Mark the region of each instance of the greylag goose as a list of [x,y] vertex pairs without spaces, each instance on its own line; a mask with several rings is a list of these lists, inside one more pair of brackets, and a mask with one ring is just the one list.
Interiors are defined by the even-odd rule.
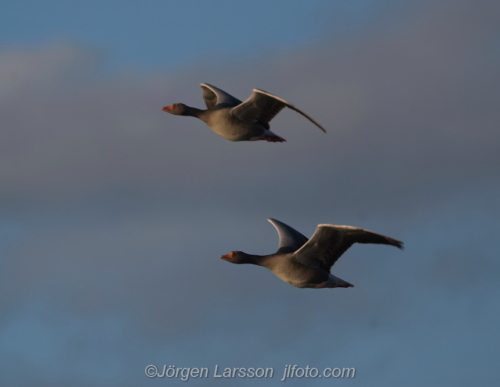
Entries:
[[285,106],[296,111],[304,116],[326,133],[325,129],[305,113],[283,99],[262,90],[254,89],[251,95],[246,101],[242,102],[236,98],[216,87],[203,83],[201,85],[202,93],[207,109],[203,110],[188,106],[181,103],[176,103],[162,108],[163,111],[176,115],[197,117],[203,121],[217,134],[231,141],[251,141],[264,140],[270,142],[282,142],[286,140],[271,132],[269,123]]
[[391,245],[403,249],[403,243],[397,240],[370,231],[355,227],[325,224],[319,224],[310,240],[300,233],[289,226],[274,219],[268,219],[276,229],[279,235],[279,247],[276,253],[262,256],[252,255],[239,251],[234,251],[221,257],[221,259],[237,264],[253,264],[266,267],[282,280],[294,286],[301,288],[332,288],[341,287],[345,288],[355,286],[329,273],[331,268],[347,249],[351,247],[354,243]]

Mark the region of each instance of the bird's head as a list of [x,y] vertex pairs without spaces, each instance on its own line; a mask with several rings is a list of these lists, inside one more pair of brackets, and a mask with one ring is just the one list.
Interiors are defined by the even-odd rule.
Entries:
[[178,115],[185,115],[185,114],[187,111],[187,106],[184,104],[180,103],[176,103],[171,105],[163,107],[162,110],[171,114]]
[[220,257],[220,258],[226,261],[237,264],[254,263],[251,256],[250,255],[240,251],[234,251]]

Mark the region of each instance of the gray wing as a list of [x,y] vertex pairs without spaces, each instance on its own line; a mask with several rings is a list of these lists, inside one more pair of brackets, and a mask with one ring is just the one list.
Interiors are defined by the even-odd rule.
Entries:
[[240,105],[241,101],[220,89],[214,86],[204,83],[201,84],[202,92],[202,96],[208,109],[213,108],[218,105],[223,105],[229,107]]
[[258,122],[267,127],[269,122],[285,107],[287,107],[299,113],[308,119],[326,133],[325,129],[308,115],[290,103],[283,99],[262,90],[254,89],[250,97],[245,101],[231,110],[231,114],[240,119],[245,121]]
[[268,220],[276,229],[279,235],[279,244],[278,253],[287,253],[294,252],[303,246],[308,240],[305,236],[291,227],[275,219],[270,218],[266,220]]
[[403,249],[403,243],[397,240],[364,229],[348,226],[340,226],[324,224],[318,226],[314,234],[308,242],[297,251],[295,253],[295,259],[299,262],[308,266],[319,267],[325,270],[329,271],[334,264],[346,250],[350,248],[354,243],[373,244],[382,244],[391,245]]

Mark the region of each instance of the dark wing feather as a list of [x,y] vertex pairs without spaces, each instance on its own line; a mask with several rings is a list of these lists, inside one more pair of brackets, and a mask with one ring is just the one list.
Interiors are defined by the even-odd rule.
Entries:
[[348,249],[355,243],[372,244],[382,244],[391,245],[403,249],[403,243],[397,240],[364,229],[348,226],[339,226],[327,225],[319,225],[310,240],[295,253],[295,259],[299,262],[308,266],[319,267],[325,270],[329,271],[334,264],[343,254]]
[[201,84],[202,92],[202,96],[208,109],[213,108],[218,105],[223,105],[227,107],[232,107],[241,104],[241,101],[220,89],[214,86],[205,83]]
[[277,220],[269,218],[271,219],[267,219],[276,229],[279,235],[279,247],[277,253],[289,253],[294,252],[304,245],[308,240],[305,236],[296,230],[289,226]]
[[245,101],[231,110],[231,114],[240,119],[245,121],[258,122],[268,127],[268,124],[285,106],[299,113],[308,119],[326,133],[326,130],[308,115],[287,101],[281,98],[264,91],[256,89],[254,89],[250,97]]

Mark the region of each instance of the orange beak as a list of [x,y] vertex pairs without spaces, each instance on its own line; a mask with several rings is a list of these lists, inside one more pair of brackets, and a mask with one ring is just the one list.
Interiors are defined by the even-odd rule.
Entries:
[[171,113],[173,109],[173,105],[168,105],[170,106],[166,106],[162,108],[162,112],[163,111]]
[[233,257],[233,253],[231,251],[231,253],[224,255],[223,254],[220,258],[222,259],[230,262],[231,261]]

